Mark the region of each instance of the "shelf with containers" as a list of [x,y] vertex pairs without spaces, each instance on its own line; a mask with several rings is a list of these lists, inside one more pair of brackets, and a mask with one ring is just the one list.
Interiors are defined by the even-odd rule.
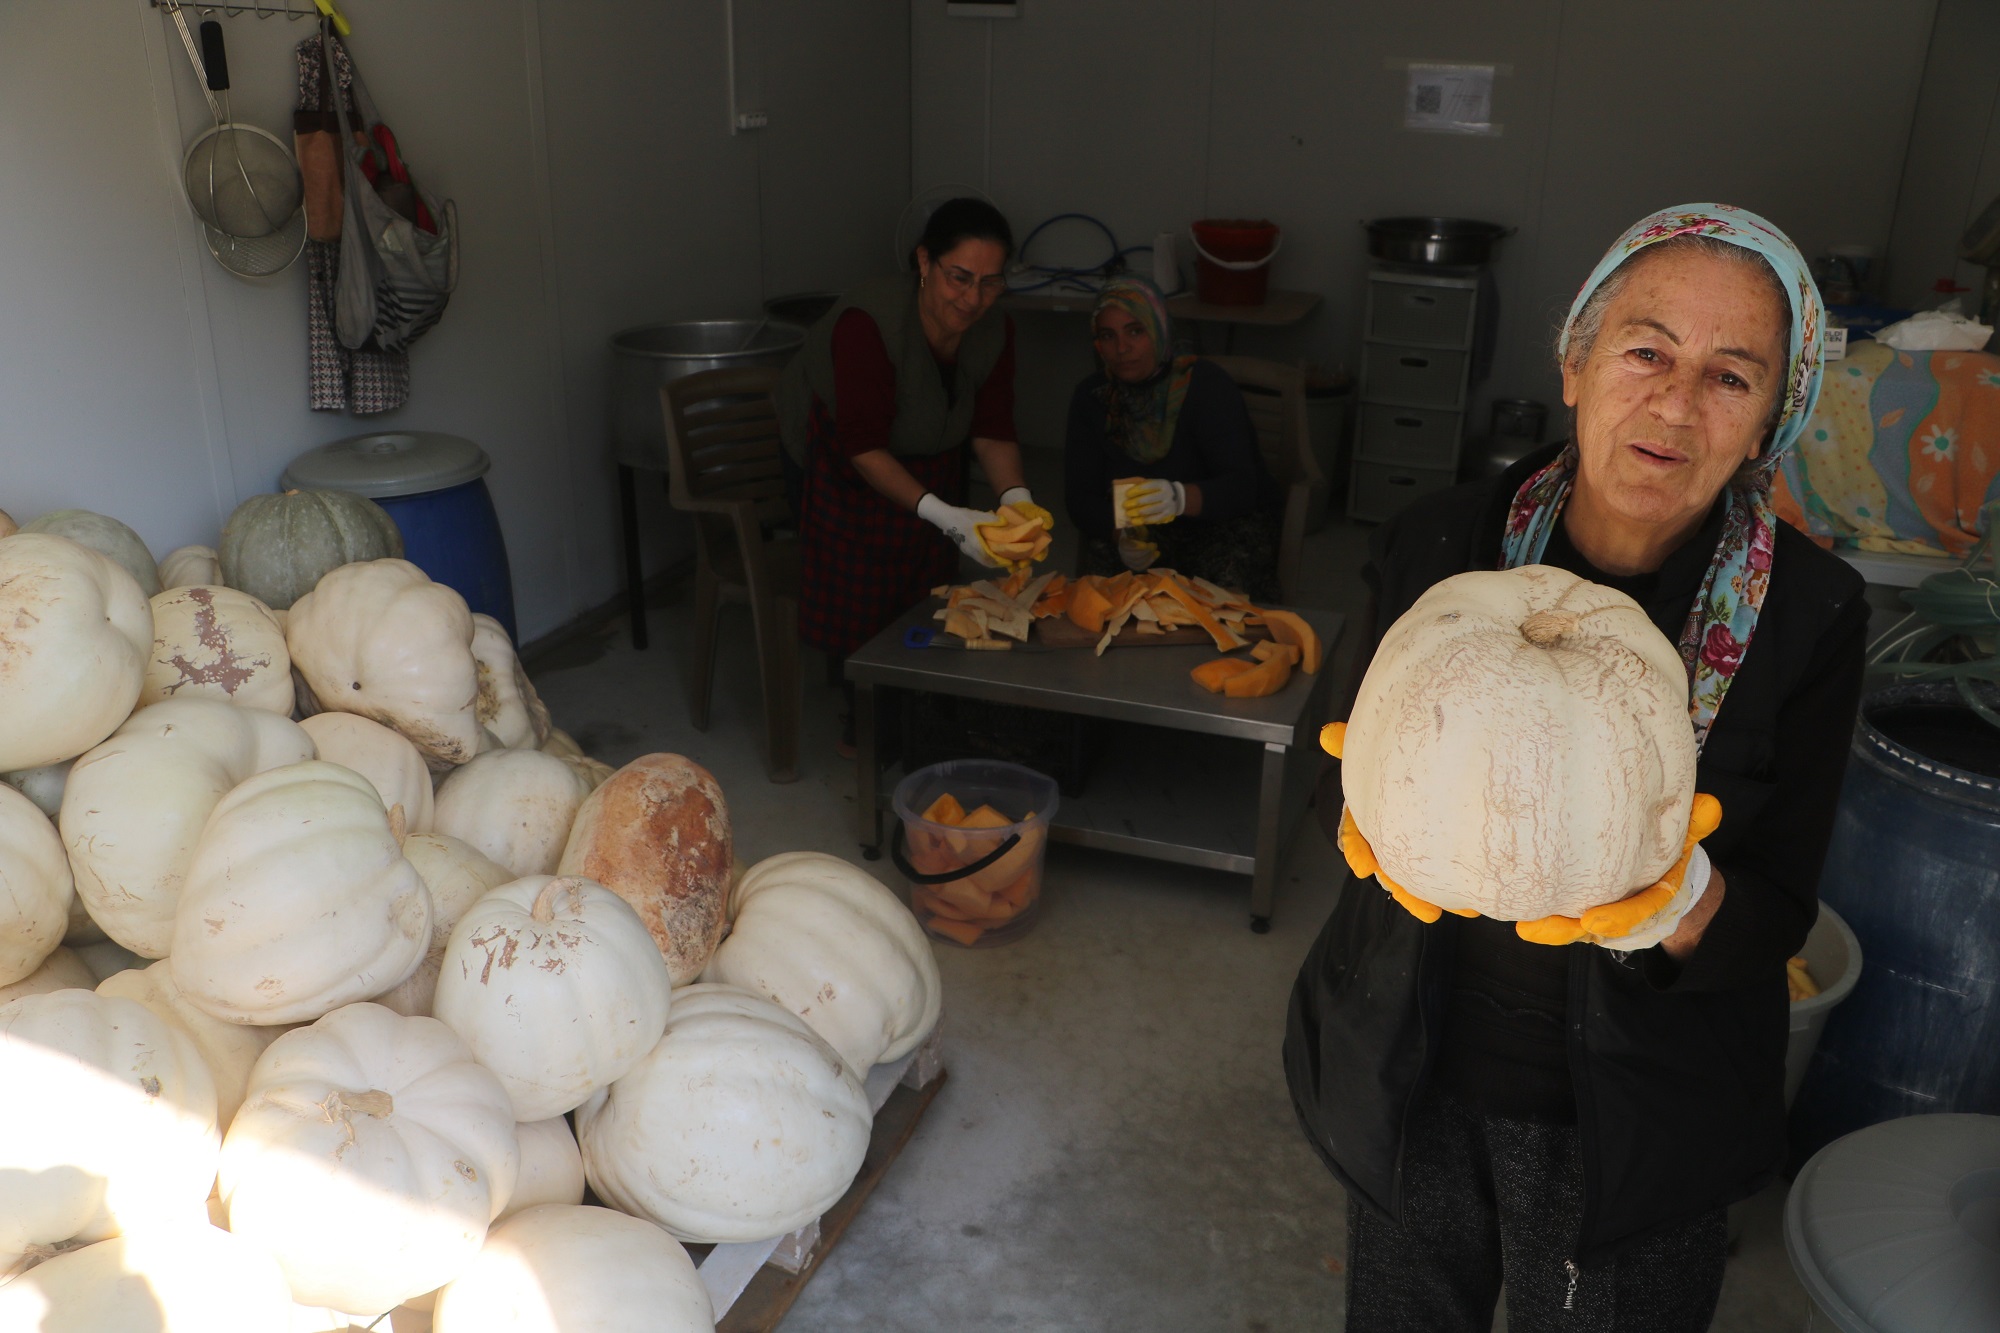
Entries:
[[1474,369],[1480,282],[1478,269],[1438,272],[1374,265],[1368,273],[1363,328],[1363,348],[1348,510],[1350,518],[1366,521],[1384,521],[1417,498],[1452,485],[1458,476],[1463,429]]

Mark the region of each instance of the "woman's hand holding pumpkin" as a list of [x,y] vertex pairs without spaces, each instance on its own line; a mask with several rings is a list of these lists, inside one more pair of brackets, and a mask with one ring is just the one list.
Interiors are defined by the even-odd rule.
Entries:
[[940,529],[964,555],[989,568],[1006,568],[1008,563],[988,550],[979,530],[982,526],[991,526],[1000,523],[998,515],[989,511],[976,511],[947,504],[934,493],[926,492],[916,506],[916,515]]
[[1055,520],[1051,511],[1034,502],[1027,486],[1016,486],[1005,491],[999,498],[1000,507],[1010,507],[1024,518],[1038,523],[1052,533]]
[[1130,524],[1144,526],[1168,522],[1185,512],[1187,507],[1186,489],[1182,483],[1159,478],[1143,478],[1131,484],[1124,494],[1125,517]]

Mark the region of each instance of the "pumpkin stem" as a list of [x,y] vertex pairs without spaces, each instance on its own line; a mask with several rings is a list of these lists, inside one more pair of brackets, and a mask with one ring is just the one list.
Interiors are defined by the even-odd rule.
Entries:
[[1533,645],[1544,648],[1552,647],[1577,630],[1581,618],[1577,614],[1549,609],[1543,609],[1530,614],[1521,624],[1520,631],[1523,637]]
[[539,924],[547,924],[553,922],[557,899],[562,895],[575,892],[578,881],[572,877],[554,877],[538,892],[531,909],[531,918]]

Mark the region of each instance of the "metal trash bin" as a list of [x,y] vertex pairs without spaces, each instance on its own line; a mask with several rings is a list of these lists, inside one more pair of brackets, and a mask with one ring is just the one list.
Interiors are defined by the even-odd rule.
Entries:
[[403,536],[406,557],[434,580],[458,590],[473,612],[494,616],[519,643],[510,570],[504,538],[484,476],[491,466],[489,457],[472,440],[434,432],[376,432],[342,439],[296,456],[280,478],[287,489],[343,490],[372,499],[391,514]]
[[782,367],[804,342],[804,327],[767,318],[691,321],[645,326],[625,330],[613,336],[610,418],[614,456],[621,466],[666,472],[668,464],[659,389],[678,379],[701,371],[762,366]]

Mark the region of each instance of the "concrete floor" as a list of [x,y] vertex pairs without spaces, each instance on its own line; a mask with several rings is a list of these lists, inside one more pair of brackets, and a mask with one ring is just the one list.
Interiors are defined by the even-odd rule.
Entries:
[[[1337,1329],[1343,1321],[1344,1196],[1300,1136],[1279,1064],[1285,1003],[1296,969],[1346,877],[1336,855],[1309,820],[1294,843],[1269,935],[1248,931],[1246,879],[1058,846],[1049,851],[1042,920],[1011,946],[977,952],[940,945],[950,1079],[907,1149],[785,1321],[787,1333],[933,1333],[938,1330],[1268,1331]],[[728,795],[739,855],[746,863],[784,850],[815,849],[844,855],[902,889],[887,861],[862,862],[852,828],[853,766],[834,755],[837,696],[808,657],[800,781],[771,786],[761,770],[761,715],[746,611],[725,610],[712,729],[694,733],[685,701],[692,612],[685,589],[671,590],[653,609],[651,651],[633,652],[622,620],[530,660],[553,716],[596,756],[615,765],[652,750],[683,752],[712,769]],[[1732,1333],[1805,1328],[1807,1305],[1782,1252],[1782,1185],[1750,1202],[1715,1328]],[[1336,523],[1309,541],[1304,603],[1354,613],[1366,530]]]

